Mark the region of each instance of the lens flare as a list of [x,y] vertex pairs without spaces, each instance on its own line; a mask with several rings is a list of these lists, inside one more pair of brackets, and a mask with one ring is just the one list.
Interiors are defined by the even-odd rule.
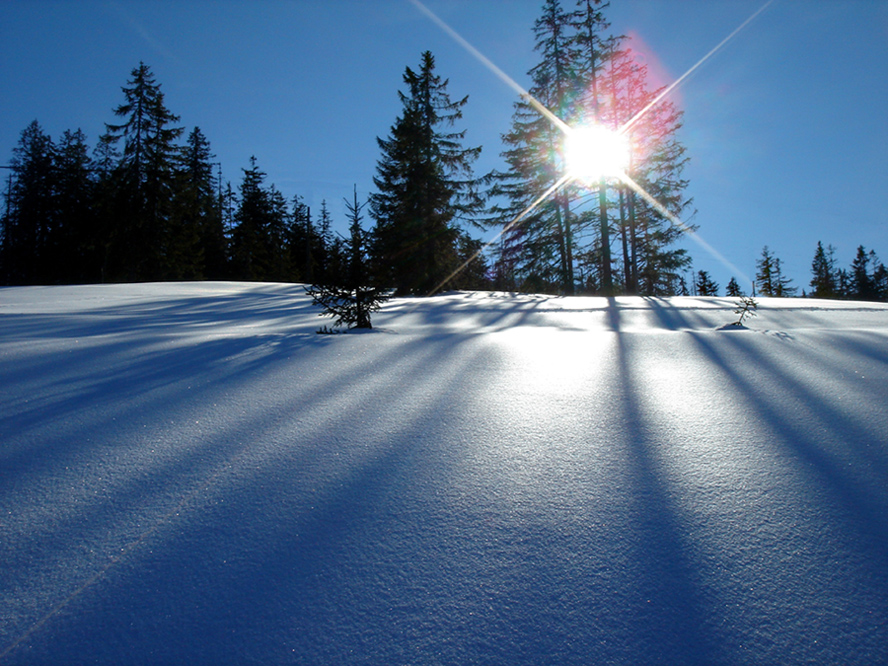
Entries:
[[629,146],[626,136],[599,125],[584,125],[573,128],[566,134],[564,144],[564,155],[567,171],[571,178],[589,186],[603,178],[620,178],[629,164]]
[[[438,290],[509,230],[518,224],[544,201],[569,182],[576,180],[588,184],[602,178],[619,178],[674,225],[683,230],[715,258],[748,282],[748,278],[711,246],[629,177],[625,171],[629,161],[629,149],[625,134],[660,101],[669,94],[772,4],[775,0],[767,0],[762,6],[673,83],[665,88],[648,104],[617,131],[610,131],[611,137],[602,138],[598,129],[587,132],[588,127],[571,128],[536,99],[453,29],[430,10],[419,0],[408,0],[507,85],[517,91],[523,99],[564,133],[567,169],[565,174],[550,188],[507,225],[443,282]],[[600,134],[597,139],[586,134]]]

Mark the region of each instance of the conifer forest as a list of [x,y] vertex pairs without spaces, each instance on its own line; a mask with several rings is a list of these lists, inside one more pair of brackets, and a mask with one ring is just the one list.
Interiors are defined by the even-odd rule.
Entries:
[[[694,272],[685,241],[694,230],[694,203],[684,169],[691,158],[682,142],[683,111],[656,86],[624,37],[613,35],[604,4],[591,0],[545,0],[533,27],[537,63],[529,72],[529,93],[515,100],[510,126],[502,129],[502,145],[482,147],[501,156],[501,168],[486,174],[475,173],[474,164],[483,148],[467,142],[462,110],[472,102],[459,94],[459,73],[441,74],[430,50],[405,68],[398,98],[402,109],[385,137],[378,137],[379,156],[371,194],[366,202],[343,191],[349,210],[367,212],[367,229],[352,219],[348,237],[337,234],[327,201],[313,211],[298,194],[287,199],[252,157],[234,182],[226,180],[208,138],[198,126],[189,127],[168,107],[161,85],[147,63],[137,63],[121,90],[121,99],[94,143],[78,128],[50,137],[37,119],[24,128],[5,165],[0,212],[0,283],[5,285],[64,284],[190,280],[237,280],[333,284],[355,274],[367,285],[405,295],[427,295],[446,290],[499,290],[572,295],[722,295],[796,296],[888,301],[888,271],[873,250],[860,246],[851,266],[838,266],[833,245],[812,247],[811,274],[799,287],[785,274],[779,258],[764,244],[752,286],[733,279],[722,289],[705,270]],[[625,179],[603,175],[590,180],[571,176],[563,127],[606,127],[626,139]]]

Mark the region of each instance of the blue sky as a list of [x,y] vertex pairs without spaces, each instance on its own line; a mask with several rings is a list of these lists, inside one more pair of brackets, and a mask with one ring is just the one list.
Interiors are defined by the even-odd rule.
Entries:
[[[344,227],[343,197],[369,194],[379,153],[375,137],[384,137],[400,111],[397,93],[405,66],[417,67],[422,50],[431,50],[454,98],[469,95],[464,121],[468,144],[484,146],[477,173],[502,167],[500,135],[509,128],[515,94],[407,0],[177,0],[3,0],[0,7],[0,161],[6,164],[23,128],[35,118],[55,139],[66,129],[82,128],[92,145],[123,99],[121,89],[140,60],[150,65],[163,89],[168,106],[187,128],[199,126],[211,142],[226,179],[237,185],[251,155],[286,196],[301,194],[315,211],[325,198],[336,222]],[[737,268],[727,267],[691,240],[684,241],[694,258],[694,269],[708,269],[723,289],[731,275],[752,277],[762,245],[770,245],[798,287],[806,287],[817,240],[835,245],[840,266],[849,265],[859,243],[888,259],[888,3],[881,0],[777,0],[684,82],[673,97],[685,114],[681,136],[691,158],[687,172],[701,237]],[[764,0],[613,0],[607,12],[614,32],[635,35],[646,45],[650,63],[665,79],[679,77],[764,4]],[[528,85],[527,71],[536,63],[531,30],[543,0],[428,0],[427,6],[517,82]]]

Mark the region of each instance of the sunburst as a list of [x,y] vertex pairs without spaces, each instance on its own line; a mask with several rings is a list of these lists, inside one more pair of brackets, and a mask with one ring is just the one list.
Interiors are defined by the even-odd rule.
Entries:
[[598,182],[603,179],[623,178],[629,165],[630,149],[626,135],[598,124],[589,124],[570,128],[564,137],[564,149],[565,171],[573,180],[588,185]]
[[577,181],[588,185],[604,178],[619,178],[674,225],[686,232],[705,250],[719,262],[748,282],[749,278],[681,220],[635,182],[626,171],[629,159],[629,150],[625,135],[641,118],[712,56],[720,50],[770,5],[775,1],[768,0],[762,6],[619,129],[611,130],[596,125],[571,127],[559,118],[451,27],[430,10],[419,0],[408,0],[507,85],[513,89],[538,112],[565,134],[565,174],[472,256],[436,287],[435,292],[445,285],[480,255],[567,183]]

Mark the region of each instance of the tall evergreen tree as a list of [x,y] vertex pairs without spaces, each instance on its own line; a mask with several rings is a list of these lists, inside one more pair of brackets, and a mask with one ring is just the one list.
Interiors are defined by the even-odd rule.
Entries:
[[231,257],[233,276],[241,280],[271,280],[275,274],[276,265],[275,250],[284,251],[283,243],[275,247],[275,229],[278,225],[274,217],[279,213],[270,193],[264,186],[266,174],[258,168],[255,156],[250,158],[250,169],[243,169],[243,178],[240,188],[239,200],[234,219],[235,223],[231,233]]
[[774,273],[775,266],[773,254],[766,244],[763,248],[761,256],[757,261],[756,266],[757,269],[755,279],[755,283],[758,290],[758,294],[762,296],[772,296],[776,295],[776,285]]
[[791,285],[792,280],[783,274],[782,263],[779,258],[774,258],[774,271],[773,275],[774,289],[774,295],[778,297],[791,297],[796,295],[797,288]]
[[427,50],[422,55],[419,71],[407,67],[404,76],[407,92],[398,92],[404,110],[395,122],[387,139],[377,139],[382,152],[374,182],[377,192],[370,197],[370,211],[376,223],[371,251],[380,283],[393,286],[399,293],[428,294],[441,287],[458,266],[458,243],[460,224],[480,211],[481,201],[476,191],[471,165],[480,153],[480,148],[463,148],[465,132],[450,130],[461,117],[467,98],[452,101],[447,90],[448,81],[436,74],[434,57]]
[[53,207],[55,147],[50,136],[44,132],[36,119],[23,130],[18,145],[14,148],[11,162],[12,170],[3,222],[2,246],[4,281],[8,284],[26,284],[45,283],[49,280],[51,262],[55,259],[51,246],[54,230],[55,217]]
[[101,255],[99,251],[102,230],[98,225],[96,209],[96,184],[95,169],[84,134],[81,130],[65,131],[57,145],[54,162],[55,175],[53,197],[54,237],[52,245],[52,281],[57,283],[70,282],[90,282],[100,279]]
[[166,108],[163,94],[149,67],[142,62],[132,72],[132,79],[122,89],[126,101],[115,109],[114,114],[125,121],[118,125],[106,124],[105,142],[115,144],[123,140],[121,160],[113,174],[115,188],[114,209],[117,225],[112,231],[111,261],[114,278],[130,280],[164,279],[178,272],[172,247],[178,236],[173,208],[176,172],[182,152],[176,142],[184,129],[175,125],[180,119]]
[[783,274],[782,263],[767,246],[764,246],[760,257],[756,264],[757,268],[755,283],[759,295],[765,296],[784,297],[794,296],[798,288],[791,286],[792,280]]
[[810,297],[831,299],[838,297],[838,288],[834,254],[836,250],[831,244],[825,249],[819,240],[817,246],[811,269],[813,275],[809,285],[813,288]]
[[[605,92],[602,78],[608,58],[612,60],[614,39],[604,34],[610,26],[602,10],[609,5],[599,0],[577,0],[577,8],[573,14],[574,40],[578,47],[576,67],[584,84],[585,94],[581,96],[582,112],[571,119],[575,123],[606,124],[602,108],[602,96]],[[610,232],[609,207],[606,178],[602,175],[597,184],[597,210],[600,264],[598,271],[600,278],[599,291],[605,294],[614,294]],[[637,274],[633,273],[629,251],[630,247],[626,234],[627,228],[624,223],[623,228],[624,289],[634,293],[637,289]],[[614,108],[610,122],[615,130],[618,126]],[[632,213],[633,194],[630,190],[627,202]],[[625,201],[621,191],[621,204]]]
[[179,277],[220,279],[225,277],[227,269],[226,244],[220,188],[221,184],[215,172],[210,143],[198,126],[188,134],[182,153],[180,180],[178,187],[176,211],[179,218],[174,228],[178,229],[179,239],[173,248],[178,257],[174,263],[178,267]]
[[[493,193],[506,200],[493,208],[493,217],[505,227],[495,269],[499,278],[518,288],[552,290],[570,294],[575,286],[599,293],[623,292],[665,296],[678,290],[680,274],[690,263],[686,251],[673,245],[688,228],[673,225],[657,206],[652,206],[616,180],[601,178],[582,187],[564,180],[567,166],[563,154],[564,133],[548,115],[537,108],[540,103],[570,126],[595,125],[616,131],[635,118],[627,133],[631,149],[629,175],[670,213],[680,218],[690,202],[683,194],[688,182],[681,175],[688,158],[676,135],[681,126],[681,113],[666,99],[653,104],[657,91],[647,90],[647,70],[620,39],[605,34],[609,26],[603,12],[607,5],[597,0],[577,0],[575,12],[565,13],[559,0],[547,0],[534,28],[540,63],[529,72],[533,83],[527,97],[516,103],[511,130],[503,136],[508,171],[499,175]],[[623,252],[613,252],[617,240]]]
[[875,286],[869,267],[870,263],[872,259],[872,255],[867,253],[863,245],[857,247],[857,253],[851,266],[850,275],[850,281],[849,298],[856,300],[870,301],[877,300]]
[[[511,130],[502,137],[507,149],[502,153],[509,167],[508,171],[499,175],[493,193],[504,197],[507,204],[494,207],[493,213],[504,225],[520,219],[520,223],[505,228],[499,270],[520,280],[515,286],[525,289],[574,293],[575,220],[571,211],[571,193],[563,189],[552,191],[564,175],[563,134],[537,107],[539,103],[561,119],[568,119],[580,94],[576,65],[577,49],[571,30],[572,15],[564,10],[559,0],[545,0],[541,15],[534,23],[535,48],[540,54],[540,61],[528,72],[532,82],[528,96],[516,101]],[[528,214],[524,214],[535,202],[537,206]]]

